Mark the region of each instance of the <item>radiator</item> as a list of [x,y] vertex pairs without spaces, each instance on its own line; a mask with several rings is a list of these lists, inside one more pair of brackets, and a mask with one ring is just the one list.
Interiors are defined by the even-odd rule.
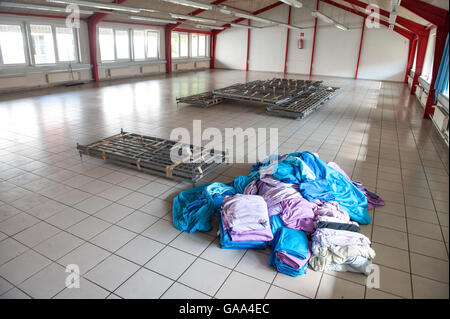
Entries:
[[77,81],[81,79],[80,72],[58,72],[56,73],[50,73],[46,74],[47,83],[51,84],[53,83],[66,82],[73,81]]
[[408,86],[411,88],[413,80],[414,79],[410,76],[408,76],[407,83],[408,81]]
[[428,94],[424,92],[423,91],[420,97],[420,100],[423,105],[427,105],[426,104],[428,98]]
[[438,106],[434,105],[434,112],[433,119],[436,125],[441,132],[442,132],[448,129],[448,122],[449,118],[447,114],[442,111]]
[[176,64],[176,70],[190,70],[195,69],[195,62],[187,62],[189,63],[184,63]]
[[14,77],[8,77],[0,78],[0,89],[7,89],[12,88],[25,86],[26,84],[26,77],[24,76],[18,76]]
[[141,67],[141,73],[145,74],[148,73],[157,73],[161,72],[160,67],[160,65],[146,65]]
[[197,69],[200,68],[209,68],[210,64],[209,61],[198,61],[200,62],[195,62],[195,66]]
[[109,69],[109,73],[108,71],[110,77],[122,77],[133,76],[139,74],[139,70],[135,70],[137,69],[133,67],[129,67],[127,68],[117,68]]
[[423,90],[421,86],[417,85],[416,84],[416,89],[415,93],[416,97],[420,100],[420,98],[422,94]]

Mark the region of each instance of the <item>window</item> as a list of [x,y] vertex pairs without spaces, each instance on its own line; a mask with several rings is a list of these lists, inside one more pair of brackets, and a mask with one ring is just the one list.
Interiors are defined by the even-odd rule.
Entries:
[[133,40],[134,56],[134,60],[139,60],[150,59],[159,57],[159,34],[157,31],[143,30],[133,30]]
[[101,60],[104,61],[113,61],[115,60],[114,35],[113,29],[99,28],[99,40],[100,50]]
[[158,53],[158,32],[152,31],[147,31],[147,58],[157,58],[159,54]]
[[115,30],[115,37],[116,43],[115,41],[116,51],[116,58],[119,59],[128,59],[130,58],[129,51],[129,40],[128,31],[124,30]]
[[133,42],[134,60],[144,60],[145,58],[145,31],[143,30],[133,30]]
[[184,33],[180,33],[180,57],[187,57],[188,55],[188,50],[189,46],[188,39],[188,34]]
[[199,44],[198,55],[201,56],[206,56],[206,36],[202,34],[200,34],[199,37]]
[[172,56],[173,58],[184,57],[188,57],[189,55],[189,37],[187,33],[172,32],[172,42],[171,40],[172,48]]
[[172,57],[175,58],[179,57],[179,33],[173,32],[171,38],[171,39]]
[[198,34],[191,34],[191,56],[193,57],[197,57],[198,55]]
[[55,28],[57,46],[58,54],[58,62],[66,62],[75,61],[76,57],[75,52],[75,44],[74,33],[72,28],[60,27]]
[[191,52],[190,56],[193,57],[202,57],[206,56],[206,44],[207,36],[203,34],[193,33],[191,35]]
[[48,64],[56,62],[55,57],[55,52],[53,38],[53,33],[51,25],[30,25],[30,32],[33,46],[34,60],[35,64]]
[[3,64],[21,64],[26,63],[22,31],[20,25],[0,25],[0,47],[2,60]]

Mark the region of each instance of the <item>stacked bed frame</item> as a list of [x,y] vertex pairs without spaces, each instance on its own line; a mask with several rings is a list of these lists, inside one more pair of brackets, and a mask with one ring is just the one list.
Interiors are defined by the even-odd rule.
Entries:
[[190,96],[177,98],[177,103],[184,103],[204,107],[209,107],[223,102],[227,100],[233,100],[264,104],[268,114],[288,117],[298,119],[306,116],[316,110],[332,97],[339,88],[335,87],[327,87],[323,85],[322,81],[299,80],[274,78],[270,80],[258,80],[242,84],[240,83],[212,91]]

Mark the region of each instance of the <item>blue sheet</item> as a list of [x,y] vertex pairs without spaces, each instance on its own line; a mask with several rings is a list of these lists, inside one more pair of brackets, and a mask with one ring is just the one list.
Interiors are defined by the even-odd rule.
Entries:
[[221,215],[219,211],[218,215],[219,225],[220,236],[220,240],[221,248],[226,249],[264,249],[268,246],[267,245],[268,242],[262,241],[232,241],[227,231],[224,230]]
[[234,187],[221,183],[208,183],[210,184],[201,185],[182,192],[173,199],[173,224],[177,229],[191,233],[197,231],[210,231],[212,228],[210,221],[215,211],[220,209],[224,196],[233,195],[236,193]]
[[[275,237],[272,242],[272,248],[269,260],[269,265],[276,266],[277,270],[282,273],[295,277],[306,273],[308,261],[308,239],[306,233],[300,230],[291,229],[283,226],[277,230]],[[304,265],[300,268],[294,268],[282,262],[277,258],[276,253],[282,251],[294,257],[305,261]]]
[[[324,201],[334,201],[338,202],[341,208],[348,213],[351,219],[361,224],[368,224],[372,221],[367,210],[367,199],[365,195],[343,175],[339,172],[325,163],[312,153],[307,151],[288,154],[285,158],[278,163],[277,168],[273,175],[277,179],[283,182],[295,184],[299,184],[299,189],[303,197],[310,201],[317,199]],[[262,164],[259,166],[254,165],[255,169],[259,168]]]
[[[279,228],[283,227],[283,224],[279,215],[274,215],[270,217],[270,224],[273,236],[276,238],[276,234]],[[274,241],[275,240],[273,240],[269,242],[269,245],[273,246],[272,245]]]

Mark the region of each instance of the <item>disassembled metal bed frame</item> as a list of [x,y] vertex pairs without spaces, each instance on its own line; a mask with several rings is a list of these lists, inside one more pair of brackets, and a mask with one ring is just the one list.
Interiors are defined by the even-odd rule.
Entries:
[[212,91],[190,96],[177,98],[177,103],[185,103],[205,107],[209,107],[220,103],[226,100],[234,100],[259,103],[266,105],[266,112],[273,115],[284,116],[292,118],[302,118],[314,111],[332,97],[339,88],[323,86],[322,81],[297,80],[274,78],[275,79],[265,81],[259,80],[242,84],[240,83]]
[[[77,143],[77,147],[81,158],[83,154],[98,158],[127,167],[176,180],[190,182],[194,184],[220,166],[226,163],[226,156],[225,152],[218,152],[213,149],[207,149],[161,138],[125,132],[121,129],[121,133],[95,142],[88,145],[81,145]],[[171,159],[171,154],[175,147],[175,151],[182,149],[191,154],[179,160],[174,163]]]

